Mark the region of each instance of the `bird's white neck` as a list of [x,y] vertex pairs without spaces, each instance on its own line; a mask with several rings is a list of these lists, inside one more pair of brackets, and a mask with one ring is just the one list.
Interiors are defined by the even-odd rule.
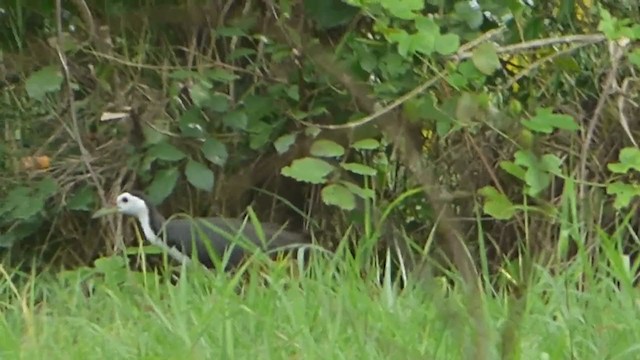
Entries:
[[142,229],[144,235],[147,240],[152,243],[155,244],[159,241],[157,235],[151,227],[150,219],[148,211],[146,211],[144,212],[138,216],[138,219]]
[[184,263],[188,263],[191,259],[183,254],[175,247],[169,247],[156,233],[151,226],[150,218],[148,210],[138,215],[138,219],[144,235],[147,240],[152,244],[157,246],[167,251],[170,256],[184,264]]

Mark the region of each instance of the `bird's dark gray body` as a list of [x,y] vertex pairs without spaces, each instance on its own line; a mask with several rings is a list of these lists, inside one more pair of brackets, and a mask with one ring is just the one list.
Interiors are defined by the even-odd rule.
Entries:
[[269,223],[261,224],[262,237],[250,222],[246,222],[239,219],[218,217],[202,218],[178,218],[166,220],[159,212],[147,199],[144,194],[131,192],[134,195],[144,200],[149,210],[150,225],[152,230],[157,234],[160,240],[165,242],[170,247],[175,247],[189,258],[196,257],[201,264],[207,267],[212,267],[216,265],[210,254],[225,262],[225,269],[233,268],[239,265],[241,261],[257,249],[267,253],[271,256],[280,253],[294,251],[310,243],[309,237],[305,234],[288,231],[277,225]]

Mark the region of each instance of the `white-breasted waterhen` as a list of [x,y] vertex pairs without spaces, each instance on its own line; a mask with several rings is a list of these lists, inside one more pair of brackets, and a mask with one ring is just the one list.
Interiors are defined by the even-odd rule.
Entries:
[[138,191],[122,192],[117,198],[115,206],[104,208],[95,213],[94,217],[102,216],[111,213],[117,212],[137,218],[139,224],[145,237],[149,242],[162,248],[173,258],[183,263],[188,262],[193,258],[206,267],[214,267],[216,262],[211,255],[221,259],[226,258],[225,269],[230,269],[238,266],[252,251],[261,250],[273,258],[275,254],[292,251],[306,247],[310,244],[309,237],[304,234],[287,231],[272,223],[261,224],[262,236],[252,224],[239,219],[219,217],[177,219],[173,218],[166,219],[148,199],[146,195]]

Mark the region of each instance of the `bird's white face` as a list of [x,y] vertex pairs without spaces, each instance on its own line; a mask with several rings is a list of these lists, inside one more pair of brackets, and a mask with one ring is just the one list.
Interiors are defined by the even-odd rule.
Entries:
[[116,204],[119,212],[126,215],[134,216],[140,218],[148,214],[147,206],[142,199],[127,192],[124,192],[117,197]]

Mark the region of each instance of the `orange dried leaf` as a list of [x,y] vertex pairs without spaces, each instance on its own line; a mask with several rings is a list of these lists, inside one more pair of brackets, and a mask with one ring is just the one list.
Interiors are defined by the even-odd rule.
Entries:
[[29,156],[21,158],[21,163],[24,170],[42,170],[50,168],[51,164],[51,161],[49,157],[45,155],[41,156]]
[[42,156],[37,156],[36,158],[36,162],[38,166],[38,169],[46,169],[50,168],[51,164],[51,160],[48,156],[44,155]]

